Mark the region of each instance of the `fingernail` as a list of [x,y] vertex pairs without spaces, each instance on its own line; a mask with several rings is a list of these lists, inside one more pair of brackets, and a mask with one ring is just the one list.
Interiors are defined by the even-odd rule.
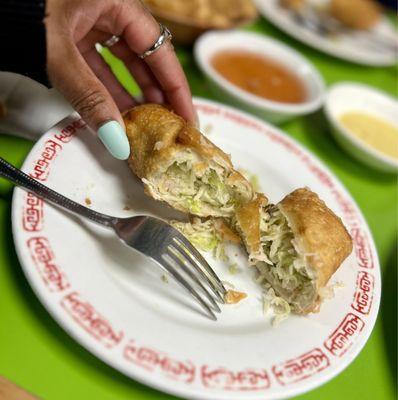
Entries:
[[128,140],[125,132],[121,125],[117,121],[113,120],[108,122],[107,122],[100,127],[97,132],[98,136],[112,156],[120,160],[125,160],[129,157],[130,153],[130,148]]

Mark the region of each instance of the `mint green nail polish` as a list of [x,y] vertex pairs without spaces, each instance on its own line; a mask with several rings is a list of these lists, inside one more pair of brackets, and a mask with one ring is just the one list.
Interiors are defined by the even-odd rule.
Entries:
[[97,132],[98,136],[112,156],[120,160],[126,160],[129,156],[130,152],[130,148],[128,140],[125,131],[117,121],[114,120],[107,122],[99,128]]

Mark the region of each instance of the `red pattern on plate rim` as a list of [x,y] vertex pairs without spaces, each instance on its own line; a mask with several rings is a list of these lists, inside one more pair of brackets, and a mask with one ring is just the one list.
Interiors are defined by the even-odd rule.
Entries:
[[67,143],[71,141],[73,137],[80,129],[84,128],[87,124],[81,118],[79,119],[74,121],[61,130],[61,132],[59,133],[54,134],[54,137],[63,143]]
[[37,237],[32,237],[26,241],[32,259],[41,277],[45,284],[51,292],[61,292],[70,287],[70,285],[65,275],[56,264],[54,254],[50,246],[50,244],[47,238],[41,236]]
[[359,267],[369,269],[374,269],[374,264],[372,254],[369,244],[369,239],[362,230],[357,227],[353,227],[350,231],[354,244],[354,248],[359,265]]
[[355,340],[359,335],[365,325],[364,321],[360,317],[353,313],[348,313],[340,324],[337,328],[329,337],[324,343],[324,345],[329,352],[335,356],[340,357],[344,355],[353,344]]
[[33,170],[30,174],[35,179],[42,181],[46,181],[48,177],[50,169],[50,165],[51,161],[55,159],[62,149],[62,145],[56,141],[49,138],[45,143],[44,149],[41,154],[39,158],[35,163]]
[[61,307],[85,330],[98,341],[105,345],[106,348],[111,348],[119,344],[124,336],[123,331],[116,331],[106,319],[88,302],[84,300],[80,294],[76,292],[72,292],[63,297],[60,303]]
[[62,144],[68,143],[78,131],[86,126],[86,123],[80,118],[74,121],[73,121],[64,128],[62,128],[60,133],[56,133],[52,135],[53,139],[48,139],[45,143],[44,148],[39,158],[35,163],[33,170],[30,175],[34,178],[41,181],[46,181],[49,174],[50,164],[57,156],[61,152],[63,147]]
[[314,348],[314,349],[294,359],[279,364],[272,367],[272,371],[279,383],[283,386],[291,384],[308,378],[324,370],[330,366],[330,361],[326,354],[319,348]]
[[150,372],[158,372],[171,379],[187,383],[191,383],[195,380],[196,370],[195,365],[190,361],[180,361],[170,357],[165,353],[146,346],[138,346],[134,340],[130,340],[128,344],[124,347],[123,354],[124,359]]
[[201,367],[201,380],[204,387],[212,389],[221,389],[231,391],[246,391],[265,390],[270,388],[271,382],[268,374],[266,370],[249,368],[237,371],[233,371],[225,367],[220,367],[216,368],[205,365]]
[[[237,114],[229,110],[224,110],[210,104],[196,104],[196,108],[206,114],[219,115],[241,125],[267,135],[270,140],[281,145],[287,150],[299,158],[319,181],[328,188],[338,204],[353,237],[356,256],[359,268],[374,268],[374,263],[369,238],[360,227],[362,220],[354,206],[334,185],[332,178],[314,163],[308,155],[287,138],[273,132],[258,122]],[[124,347],[123,356],[125,360],[154,373],[158,372],[171,379],[191,383],[195,380],[196,366],[190,361],[184,362],[171,358],[164,353],[144,346],[138,346],[132,340]],[[62,308],[84,329],[94,338],[109,348],[119,345],[124,335],[123,331],[115,332],[110,323],[97,312],[92,305],[82,299],[76,291],[63,297],[60,303]],[[265,370],[247,368],[241,371],[232,371],[223,367],[214,368],[204,364],[201,369],[201,383],[207,389],[242,390],[265,390],[271,387],[271,380]],[[320,348],[315,348],[298,357],[272,367],[272,371],[280,385],[288,385],[308,378],[328,368],[331,364],[329,359]],[[46,181],[50,171],[50,164],[62,150],[62,145],[71,141],[78,131],[87,125],[80,119],[76,119],[67,125],[45,142],[44,149],[40,157],[35,163],[31,176],[39,180]],[[325,348],[334,355],[340,357],[350,348],[366,323],[358,316],[349,312],[338,327],[324,343]],[[368,275],[358,275],[357,291],[352,306],[356,311],[368,314],[371,308],[374,288],[374,276]],[[30,204],[26,200],[26,210],[31,206],[29,221],[27,210],[23,215],[23,226],[28,233],[42,227],[43,213],[31,199]]]
[[27,192],[26,194],[24,208],[22,214],[22,220],[23,229],[28,232],[38,232],[42,230],[43,226],[43,215],[44,217],[43,209],[44,201],[31,192]]
[[359,271],[358,273],[356,285],[357,285],[356,290],[354,294],[354,299],[351,307],[358,312],[364,315],[369,314],[371,307],[373,299],[373,293],[374,289],[375,279],[373,275],[366,271]]

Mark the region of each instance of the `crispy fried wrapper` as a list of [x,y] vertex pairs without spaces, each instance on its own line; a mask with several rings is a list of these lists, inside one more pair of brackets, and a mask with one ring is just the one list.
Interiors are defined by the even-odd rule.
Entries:
[[264,199],[258,198],[242,206],[236,213],[236,226],[244,240],[251,262],[255,264],[264,280],[272,285],[277,294],[286,299],[296,313],[304,314],[317,311],[322,300],[321,291],[352,250],[352,240],[340,218],[335,215],[318,196],[307,188],[295,190],[276,205],[268,205]]
[[234,214],[236,208],[253,197],[253,189],[250,183],[238,172],[233,168],[230,157],[211,142],[194,127],[177,115],[163,106],[154,104],[148,104],[135,107],[123,115],[131,150],[128,162],[131,169],[144,182],[147,194],[156,199],[164,201],[174,208],[184,212],[203,217],[216,216],[228,217]]

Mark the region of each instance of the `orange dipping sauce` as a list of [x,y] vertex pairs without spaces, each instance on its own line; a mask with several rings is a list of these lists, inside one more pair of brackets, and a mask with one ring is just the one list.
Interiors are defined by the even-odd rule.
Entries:
[[303,103],[307,98],[307,91],[302,81],[297,75],[275,61],[260,55],[251,52],[226,50],[219,52],[212,58],[211,62],[216,71],[231,83],[248,92],[259,97],[277,102],[288,103]]

